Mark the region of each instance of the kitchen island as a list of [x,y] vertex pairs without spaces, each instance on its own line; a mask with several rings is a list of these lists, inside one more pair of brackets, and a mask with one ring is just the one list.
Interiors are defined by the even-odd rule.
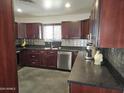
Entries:
[[83,51],[81,52],[79,52],[76,59],[70,75],[68,81],[69,85],[69,89],[70,93],[123,93],[123,86],[117,83],[111,74],[105,66],[98,66],[93,64],[93,61],[89,62],[86,62],[84,58],[84,54],[85,55]]

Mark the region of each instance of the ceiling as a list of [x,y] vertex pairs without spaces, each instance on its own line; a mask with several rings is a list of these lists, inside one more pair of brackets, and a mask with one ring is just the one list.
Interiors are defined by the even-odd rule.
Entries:
[[[95,0],[13,0],[14,2],[14,13],[15,17],[38,17],[49,16],[64,15],[76,14],[85,13],[89,13],[91,9],[92,5],[94,1]],[[68,1],[71,5],[71,7],[69,8],[65,8],[65,3],[67,3]],[[18,8],[22,10],[22,13],[17,12],[17,10]],[[48,6],[49,5],[51,6]],[[46,7],[48,8],[45,8]]]

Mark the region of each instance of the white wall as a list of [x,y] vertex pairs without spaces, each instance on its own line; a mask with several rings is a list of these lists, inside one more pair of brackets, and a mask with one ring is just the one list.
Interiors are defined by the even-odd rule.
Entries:
[[90,15],[90,13],[82,13],[84,14],[79,14],[69,15],[57,16],[53,16],[41,17],[37,17],[27,18],[29,17],[23,18],[19,17],[15,17],[15,21],[19,23],[33,23],[31,22],[38,23],[48,24],[51,23],[61,23],[63,21],[74,21],[88,19]]

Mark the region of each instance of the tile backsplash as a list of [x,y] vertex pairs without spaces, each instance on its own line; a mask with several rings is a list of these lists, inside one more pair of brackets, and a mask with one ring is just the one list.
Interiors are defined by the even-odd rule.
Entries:
[[70,39],[66,40],[68,39],[63,39],[62,42],[61,46],[69,46],[82,47],[86,47],[87,43],[87,39]]
[[[40,39],[25,39],[26,43],[26,45],[45,45],[45,44],[44,40]],[[16,45],[21,45],[21,43],[25,40],[23,39],[16,39]]]
[[122,76],[123,78],[124,76],[124,48],[119,48],[121,49],[117,48],[111,48],[109,49],[102,49],[104,50],[104,54],[103,52],[105,58],[112,64],[115,68]]
[[[87,39],[63,39],[61,42],[61,46],[67,46],[80,47],[86,47],[87,41]],[[25,39],[27,46],[28,45],[45,45],[46,44],[44,40],[38,39]],[[20,45],[23,41],[24,39],[17,39],[16,41],[16,45]]]

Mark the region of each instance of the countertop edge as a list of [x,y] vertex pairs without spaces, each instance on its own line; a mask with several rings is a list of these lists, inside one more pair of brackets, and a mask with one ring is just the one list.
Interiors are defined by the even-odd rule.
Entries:
[[87,86],[97,87],[110,89],[121,90],[123,91],[124,90],[123,86],[121,87],[115,87],[111,86],[110,88],[110,85],[106,85],[93,83],[85,83],[71,80],[67,80],[68,83],[73,83]]

